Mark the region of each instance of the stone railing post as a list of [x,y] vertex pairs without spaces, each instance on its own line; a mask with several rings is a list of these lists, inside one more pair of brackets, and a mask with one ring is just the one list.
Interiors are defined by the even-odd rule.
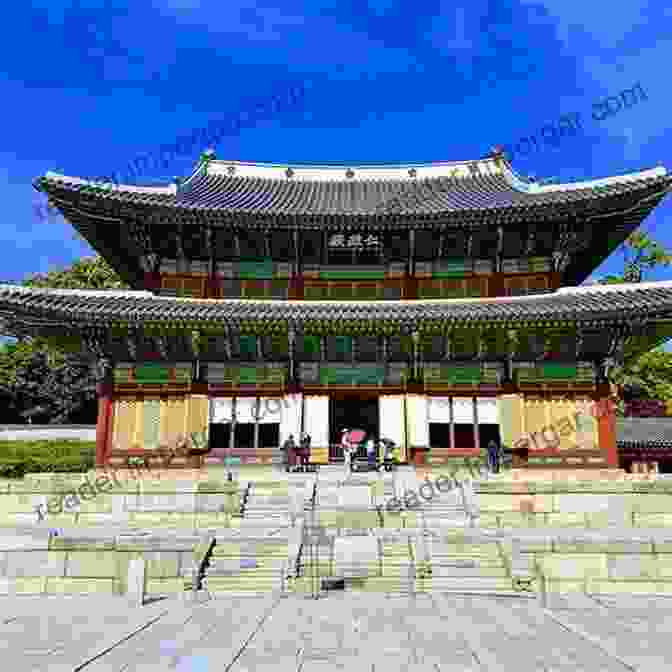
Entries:
[[146,587],[146,561],[142,558],[134,558],[129,561],[127,581],[127,600],[131,606],[143,606]]

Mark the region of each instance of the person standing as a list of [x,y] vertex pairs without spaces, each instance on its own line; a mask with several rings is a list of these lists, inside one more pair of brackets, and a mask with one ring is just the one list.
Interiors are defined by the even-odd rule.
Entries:
[[366,441],[366,449],[367,453],[368,463],[370,469],[375,468],[376,458],[376,448],[377,442],[371,434]]
[[490,470],[493,473],[498,473],[498,448],[497,444],[494,440],[490,440],[487,447],[488,453],[488,458]]
[[288,473],[293,465],[294,467],[295,461],[296,445],[292,434],[291,433],[283,444],[281,448],[284,454],[285,464],[285,468]]
[[342,432],[341,442],[341,446],[343,450],[345,469],[347,475],[351,474],[351,452],[352,448],[348,429],[344,429]]
[[307,471],[309,461],[311,437],[307,432],[304,432],[301,441],[301,452],[300,456],[302,465]]

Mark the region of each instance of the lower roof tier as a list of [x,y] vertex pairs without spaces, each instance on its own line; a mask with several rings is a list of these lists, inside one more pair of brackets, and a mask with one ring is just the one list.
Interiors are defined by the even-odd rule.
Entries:
[[39,289],[12,285],[0,285],[0,326],[5,334],[25,334],[45,326],[74,327],[101,327],[154,325],[190,329],[206,329],[219,325],[241,326],[266,325],[270,330],[287,331],[289,326],[306,330],[336,327],[378,332],[397,330],[406,333],[464,327],[496,326],[514,328],[520,326],[560,326],[570,324],[587,327],[616,325],[633,326],[658,325],[662,337],[672,333],[672,281],[592,286],[561,289],[551,294],[486,299],[347,302],[217,299],[192,299],[157,296],[149,292]]

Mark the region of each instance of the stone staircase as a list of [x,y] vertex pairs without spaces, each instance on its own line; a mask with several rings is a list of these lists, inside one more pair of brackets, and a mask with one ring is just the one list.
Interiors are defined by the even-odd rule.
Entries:
[[[521,594],[514,591],[512,574],[529,575],[508,558],[499,538],[487,535],[472,527],[478,524],[478,508],[471,485],[436,494],[430,499],[418,498],[417,506],[406,507],[403,496],[409,491],[418,493],[422,484],[411,467],[392,473],[365,472],[347,475],[341,465],[327,465],[316,474],[284,474],[274,481],[244,483],[242,488],[241,527],[217,536],[203,582],[212,594],[254,595],[280,591],[306,596],[325,595],[332,589],[404,595],[426,592]],[[395,496],[400,499],[402,512],[397,514],[386,511],[386,503]]]
[[248,487],[242,517],[241,526],[259,525],[266,527],[289,527],[291,523],[291,516],[290,497],[287,482],[251,482]]
[[416,592],[474,593],[493,592],[512,594],[518,594],[513,590],[509,564],[502,553],[496,538],[490,538],[476,534],[466,540],[463,536],[455,536],[448,528],[444,533],[420,533],[414,539],[414,553],[416,561]]
[[232,529],[229,534],[217,535],[209,559],[209,564],[201,584],[215,597],[219,595],[234,596],[255,596],[284,591],[288,572],[288,559],[291,553],[291,536],[287,527],[287,533],[261,536],[248,535]]

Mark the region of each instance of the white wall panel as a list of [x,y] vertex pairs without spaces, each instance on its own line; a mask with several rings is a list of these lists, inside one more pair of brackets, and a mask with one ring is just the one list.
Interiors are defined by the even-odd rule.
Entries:
[[[281,446],[291,433],[297,443],[299,441],[301,428],[302,394],[294,394],[292,395],[286,395],[282,400],[282,406],[280,416],[280,440]],[[271,408],[275,408],[275,404],[271,403]]]
[[281,423],[281,419],[283,407],[289,403],[285,399],[277,397],[267,398],[260,398],[259,412],[258,412],[260,424],[264,424]]
[[404,411],[403,404],[404,398],[400,395],[379,396],[379,433],[380,437],[389,439],[393,441],[399,446],[404,445]]
[[429,421],[437,423],[450,423],[450,397],[437,397],[431,396],[428,401],[429,407]]
[[477,398],[477,422],[480,424],[497,424],[499,423],[497,408],[497,402],[496,398]]
[[407,401],[409,445],[423,447],[429,445],[429,435],[427,418],[428,416],[427,397],[420,395],[408,395]]
[[215,423],[230,423],[232,418],[232,414],[233,398],[227,397],[210,398],[210,422]]
[[471,397],[466,398],[454,397],[453,400],[453,404],[454,422],[457,424],[473,424],[474,420],[473,409],[473,401]]
[[255,423],[256,419],[256,397],[236,397],[236,421],[239,423]]
[[304,404],[304,430],[310,434],[311,438],[311,446],[318,447],[327,447],[329,444],[329,396],[306,396]]

